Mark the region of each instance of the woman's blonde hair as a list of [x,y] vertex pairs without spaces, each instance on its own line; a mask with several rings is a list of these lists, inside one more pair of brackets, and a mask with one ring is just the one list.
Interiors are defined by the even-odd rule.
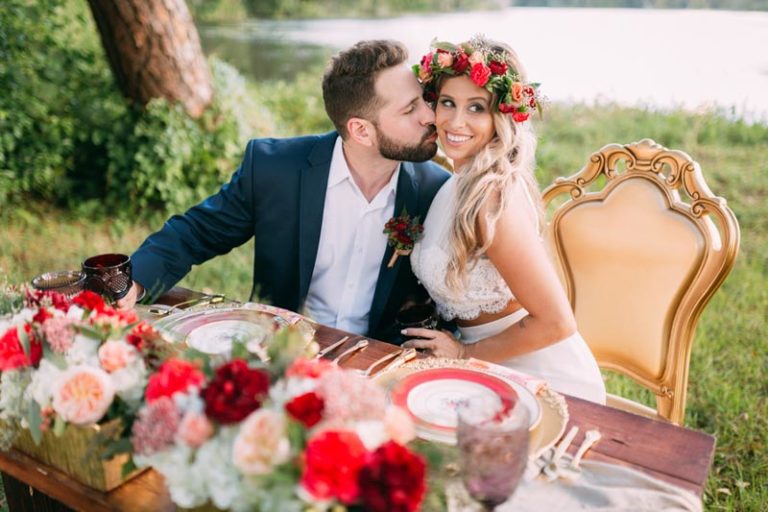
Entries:
[[[510,115],[501,113],[495,109],[492,113],[495,132],[493,139],[464,167],[456,170],[456,213],[449,239],[449,261],[446,278],[446,283],[450,289],[457,291],[463,288],[468,267],[489,248],[494,238],[496,222],[506,208],[510,186],[520,178],[535,204],[539,223],[542,216],[539,188],[534,175],[536,138],[529,122],[518,123],[513,121]],[[507,65],[517,71],[522,81],[526,81],[526,74],[516,54],[508,45],[483,38],[482,43],[493,52],[504,55]],[[480,229],[482,222],[486,227],[486,235],[483,240]],[[438,91],[445,81],[438,86]]]

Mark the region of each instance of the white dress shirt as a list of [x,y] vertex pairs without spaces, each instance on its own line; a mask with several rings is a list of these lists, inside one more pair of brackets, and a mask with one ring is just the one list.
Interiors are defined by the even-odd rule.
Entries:
[[399,167],[387,184],[369,203],[354,181],[343,152],[342,141],[340,136],[336,141],[332,157],[324,206],[321,232],[317,256],[306,301],[304,305],[305,313],[319,323],[364,335],[368,329],[369,315],[380,267],[387,246],[387,238],[383,231],[386,222],[393,216]]

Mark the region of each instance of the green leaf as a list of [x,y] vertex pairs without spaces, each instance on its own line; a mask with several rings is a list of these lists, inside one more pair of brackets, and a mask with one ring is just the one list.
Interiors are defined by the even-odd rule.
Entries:
[[23,327],[19,326],[17,330],[19,340],[25,355],[28,361],[31,361],[31,351],[30,340],[26,332]]
[[54,421],[53,432],[56,437],[61,437],[66,429],[67,423],[61,417],[57,415]]
[[36,445],[39,445],[42,439],[42,432],[41,427],[42,419],[40,405],[32,399],[27,410],[27,416],[26,418],[31,436]]
[[122,465],[121,470],[121,477],[125,479],[134,471],[138,468],[130,456],[127,461]]
[[458,47],[450,42],[440,41],[434,41],[430,44],[433,48],[447,51],[452,53],[457,51]]

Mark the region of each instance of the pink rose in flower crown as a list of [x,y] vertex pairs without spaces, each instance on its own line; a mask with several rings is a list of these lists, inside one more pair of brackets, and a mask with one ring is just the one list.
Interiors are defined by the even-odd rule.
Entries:
[[110,373],[117,371],[124,368],[138,357],[136,350],[133,346],[123,341],[114,341],[110,340],[101,345],[98,350],[98,355],[102,368],[106,371]]
[[286,370],[286,377],[290,378],[299,377],[314,379],[321,377],[326,372],[339,370],[338,366],[325,359],[312,359],[300,358],[295,360],[291,364]]
[[480,51],[476,50],[471,53],[468,58],[468,63],[473,67],[477,64],[485,64],[485,55]]
[[205,411],[208,416],[223,424],[231,424],[239,422],[261,406],[262,401],[268,394],[270,382],[268,374],[262,370],[249,368],[245,360],[235,359],[230,362],[221,366],[217,369],[214,377],[202,391],[201,396],[205,403]]
[[511,94],[513,101],[517,102],[521,102],[523,98],[523,90],[524,88],[522,84],[518,82],[514,82],[511,87]]
[[366,511],[377,512],[411,512],[419,510],[426,489],[424,481],[425,477],[426,463],[422,458],[396,442],[388,441],[375,450],[367,463],[360,471],[358,478],[362,502]]
[[478,63],[473,65],[470,71],[470,78],[474,83],[480,87],[484,87],[488,81],[490,77],[491,73],[490,69],[482,63]]
[[214,432],[214,427],[208,418],[203,414],[191,411],[185,414],[180,423],[176,434],[179,439],[187,445],[191,447],[196,448],[200,446],[212,436]]
[[304,471],[301,478],[301,484],[315,499],[324,500],[336,499],[345,504],[355,503],[360,494],[358,479],[359,473],[366,461],[368,454],[360,438],[355,432],[343,431],[323,431],[309,439],[304,455]]
[[438,52],[438,64],[442,67],[447,68],[452,66],[454,60],[452,54],[447,52]]
[[67,422],[79,425],[95,424],[103,417],[113,400],[115,392],[111,381],[107,373],[100,369],[83,365],[77,365],[69,368],[59,377],[54,385],[52,395],[53,399],[52,406],[56,413]]
[[185,393],[192,387],[198,387],[204,383],[205,378],[198,366],[192,363],[178,359],[170,359],[161,365],[157,372],[150,376],[145,393],[146,400],[149,404],[160,398],[165,397],[171,398],[177,392]]
[[30,325],[25,325],[24,330],[29,339],[29,355],[26,354],[22,346],[17,327],[10,327],[0,338],[0,371],[13,370],[19,368],[31,366],[37,366],[43,354],[42,344],[33,336]]
[[261,409],[252,413],[242,424],[233,445],[232,454],[234,465],[247,475],[260,475],[269,473],[273,467],[289,460],[291,454],[290,445],[286,433],[286,425],[284,415],[270,409]]
[[284,406],[289,415],[301,423],[309,429],[321,421],[325,405],[324,400],[314,392],[309,392],[295,397]]

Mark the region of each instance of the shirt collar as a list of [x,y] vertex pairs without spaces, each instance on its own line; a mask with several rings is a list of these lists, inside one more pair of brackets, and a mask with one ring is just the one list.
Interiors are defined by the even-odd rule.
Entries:
[[[327,189],[330,189],[347,179],[355,189],[359,189],[354,181],[343,151],[342,139],[340,135],[336,140],[332,156],[329,174]],[[376,201],[379,197],[387,198],[391,195],[395,194],[400,171],[401,162],[395,171],[387,184],[377,195],[372,203]]]

